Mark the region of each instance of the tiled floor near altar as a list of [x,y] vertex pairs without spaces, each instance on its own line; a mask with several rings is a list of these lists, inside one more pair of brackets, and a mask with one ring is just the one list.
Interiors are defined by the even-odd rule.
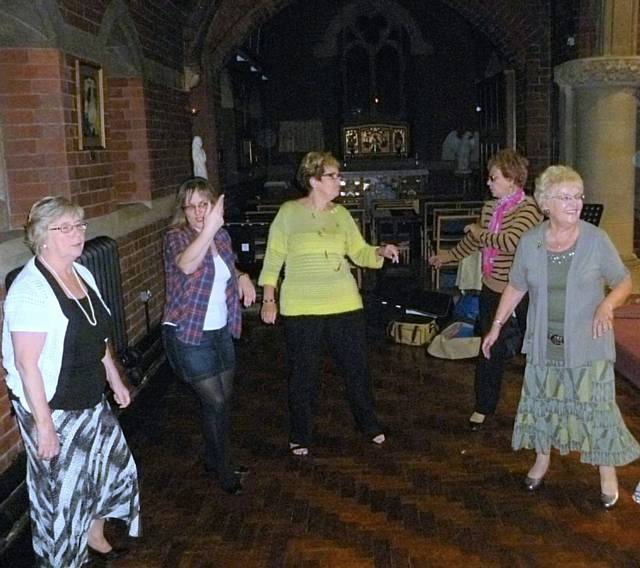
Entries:
[[[332,568],[403,567],[632,567],[640,566],[640,507],[631,500],[631,491],[640,477],[640,462],[619,470],[621,498],[614,511],[604,511],[600,505],[597,468],[580,464],[575,456],[553,457],[547,485],[537,494],[526,494],[520,483],[534,455],[528,452],[513,453],[510,448],[511,423],[519,393],[523,361],[510,364],[503,399],[496,420],[482,433],[469,433],[465,426],[470,409],[473,363],[434,360],[420,348],[393,345],[378,337],[372,339],[371,358],[380,413],[388,427],[388,444],[383,448],[371,447],[354,431],[335,370],[328,360],[319,399],[316,444],[309,459],[296,460],[286,455],[286,413],[281,330],[249,321],[246,339],[238,345],[239,361],[233,435],[236,461],[251,468],[244,495],[232,498],[218,490],[205,476],[200,457],[200,442],[195,399],[164,369],[122,418],[141,474],[144,537],[131,544],[131,555],[113,566],[127,568],[328,567]],[[640,393],[619,378],[618,399],[630,429],[640,437]],[[109,527],[115,541],[123,541],[121,527]]]

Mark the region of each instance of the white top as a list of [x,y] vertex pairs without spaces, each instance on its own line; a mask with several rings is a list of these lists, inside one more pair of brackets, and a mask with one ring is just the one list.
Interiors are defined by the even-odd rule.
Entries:
[[214,258],[215,276],[203,325],[203,330],[214,330],[223,328],[227,322],[228,311],[226,301],[226,287],[231,274],[227,266],[220,256],[216,255]]
[[[65,336],[68,322],[53,290],[41,272],[35,265],[35,256],[27,262],[24,268],[18,275],[8,291],[4,306],[4,318],[2,336],[2,354],[7,386],[25,408],[30,411],[19,373],[16,369],[11,332],[41,332],[46,333],[45,343],[38,362],[44,385],[46,400],[50,402],[56,391],[62,362]],[[82,279],[94,290],[106,309],[110,313],[101,296],[94,278],[88,269],[79,264],[72,264]]]

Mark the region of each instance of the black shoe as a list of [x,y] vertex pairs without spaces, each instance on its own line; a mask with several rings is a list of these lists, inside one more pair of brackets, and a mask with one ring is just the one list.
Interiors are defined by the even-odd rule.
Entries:
[[[233,471],[236,476],[245,476],[250,473],[250,469],[244,466],[241,465],[237,466],[233,466]],[[216,468],[205,465],[205,469],[206,473],[217,477],[218,474]]]
[[88,545],[88,551],[91,558],[98,561],[103,562],[108,562],[116,560],[123,557],[128,554],[129,550],[125,547],[113,547],[107,552],[101,552],[95,549]]
[[223,485],[222,487],[223,491],[230,495],[236,496],[241,495],[243,491],[243,487],[242,483],[240,479],[236,479],[232,484],[228,485]]

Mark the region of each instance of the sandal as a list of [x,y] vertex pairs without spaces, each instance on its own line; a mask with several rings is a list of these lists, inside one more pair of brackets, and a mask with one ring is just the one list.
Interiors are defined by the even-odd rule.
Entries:
[[386,440],[385,433],[381,433],[371,438],[370,441],[372,444],[377,445],[379,446],[384,444]]
[[289,447],[290,453],[294,456],[299,457],[303,457],[308,456],[310,450],[306,447],[296,443],[289,443]]

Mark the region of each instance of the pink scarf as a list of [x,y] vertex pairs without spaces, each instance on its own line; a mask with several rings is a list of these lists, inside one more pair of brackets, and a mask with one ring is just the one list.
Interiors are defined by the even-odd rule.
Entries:
[[[525,194],[523,188],[518,188],[516,191],[499,199],[493,211],[488,227],[488,231],[493,234],[498,234],[501,229],[504,216],[514,210],[525,198]],[[494,260],[499,251],[494,247],[486,247],[482,249],[482,272],[485,277],[490,277],[492,272]]]

